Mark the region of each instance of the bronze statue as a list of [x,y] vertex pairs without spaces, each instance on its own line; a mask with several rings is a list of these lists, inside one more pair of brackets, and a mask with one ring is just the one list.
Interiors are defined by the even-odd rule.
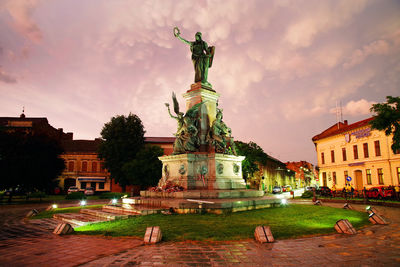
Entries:
[[190,45],[190,49],[192,53],[192,60],[194,67],[195,72],[195,76],[194,83],[200,82],[210,87],[212,85],[207,81],[208,77],[208,69],[212,67],[212,64],[215,51],[215,46],[208,47],[207,43],[202,40],[202,35],[200,31],[195,34],[195,41],[191,42],[186,40],[180,36],[180,31],[176,26],[174,29],[174,36],[176,37],[184,43]]
[[200,144],[199,133],[198,129],[199,125],[199,108],[203,103],[198,103],[188,110],[185,114],[179,111],[179,104],[176,98],[175,92],[174,94],[173,92],[172,97],[174,105],[174,111],[177,116],[173,116],[171,113],[170,108],[168,103],[165,103],[168,109],[169,115],[173,118],[177,120],[178,124],[177,132],[175,133],[176,139],[173,146],[173,154],[180,154],[190,152],[194,152],[198,151]]
[[223,115],[221,109],[217,108],[216,120],[213,123],[210,129],[208,136],[208,140],[210,144],[214,147],[216,153],[220,153],[237,155],[236,152],[234,141],[231,135],[231,129],[222,121]]

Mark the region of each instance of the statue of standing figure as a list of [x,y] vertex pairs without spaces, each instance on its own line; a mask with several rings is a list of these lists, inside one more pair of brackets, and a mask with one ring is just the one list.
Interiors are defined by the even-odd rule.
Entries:
[[212,64],[215,51],[215,46],[208,47],[207,43],[202,40],[202,33],[198,31],[195,35],[195,41],[191,42],[186,40],[180,36],[180,31],[176,26],[174,29],[174,36],[176,37],[184,43],[189,45],[192,53],[192,60],[194,67],[195,72],[195,76],[194,83],[200,82],[212,88],[212,85],[207,81],[208,77],[208,69],[212,67]]

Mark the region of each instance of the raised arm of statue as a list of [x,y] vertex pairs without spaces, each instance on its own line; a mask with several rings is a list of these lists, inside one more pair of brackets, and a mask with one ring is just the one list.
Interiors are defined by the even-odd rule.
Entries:
[[170,108],[168,103],[165,103],[166,106],[168,110],[168,112],[171,118],[177,119],[178,121],[179,118],[172,115],[171,111],[170,113]]
[[173,30],[175,38],[176,37],[181,41],[186,44],[191,45],[191,43],[192,42],[188,41],[180,36],[180,31],[178,27],[175,27]]

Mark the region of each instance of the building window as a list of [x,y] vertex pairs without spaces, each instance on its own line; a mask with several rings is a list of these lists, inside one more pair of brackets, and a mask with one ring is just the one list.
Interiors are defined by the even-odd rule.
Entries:
[[71,160],[68,164],[68,170],[69,172],[73,172],[74,170],[74,162],[72,161]]
[[91,186],[95,191],[96,187],[96,182],[91,182]]
[[372,184],[371,175],[371,170],[370,169],[366,169],[366,174],[367,184],[370,185]]
[[354,145],[353,148],[354,159],[358,159],[358,149],[357,145]]
[[81,182],[81,189],[86,189],[86,184],[88,183],[84,182]]
[[383,176],[383,172],[382,168],[378,168],[377,170],[378,176],[378,183],[381,185],[385,184],[384,183]]
[[398,182],[400,185],[400,167],[397,167],[397,170]]
[[347,161],[347,159],[346,148],[342,148],[342,153],[343,161]]
[[332,172],[333,184],[336,185],[336,172]]
[[323,172],[322,174],[323,182],[323,186],[327,186],[327,177],[326,172]]
[[322,164],[326,164],[325,163],[324,153],[322,151],[321,156],[321,160]]
[[97,172],[97,162],[92,162],[92,172]]
[[100,165],[100,171],[102,172],[106,171],[105,170],[104,162],[101,162]]
[[369,157],[368,144],[369,143],[364,143],[363,146],[364,158],[368,158]]
[[83,172],[87,172],[87,163],[85,160],[83,163],[82,161],[82,166],[81,171]]
[[344,171],[344,185],[348,184],[347,183],[348,171]]
[[104,185],[105,183],[104,182],[100,182],[99,185],[99,189],[104,189]]
[[334,150],[331,150],[331,162],[334,163],[335,161],[335,157]]
[[375,155],[377,156],[381,156],[380,144],[379,140],[378,140],[374,142],[375,148]]

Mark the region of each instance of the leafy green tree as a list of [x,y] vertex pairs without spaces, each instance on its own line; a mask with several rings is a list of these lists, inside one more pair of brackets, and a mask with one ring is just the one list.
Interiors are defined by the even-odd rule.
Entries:
[[373,104],[370,111],[377,113],[372,117],[374,118],[370,123],[372,128],[379,130],[384,130],[386,135],[388,136],[393,133],[393,143],[391,147],[394,153],[400,151],[400,97],[387,96],[387,103],[381,103]]
[[267,163],[268,155],[264,152],[262,148],[255,143],[250,141],[249,143],[245,143],[240,141],[235,141],[236,150],[238,155],[245,156],[245,160],[243,160],[242,165],[243,175],[245,179],[252,176],[255,172],[259,171],[259,167],[258,167],[257,163],[264,165]]
[[156,146],[146,146],[137,153],[136,158],[124,164],[123,171],[129,180],[130,184],[139,185],[142,187],[156,186],[158,182],[162,175],[162,164],[158,157],[163,155],[163,148]]
[[10,202],[14,192],[17,190],[21,192],[31,192],[36,190],[45,191],[50,191],[54,186],[54,179],[60,175],[65,167],[64,159],[59,158],[63,151],[60,144],[55,140],[45,135],[28,134],[20,132],[8,132],[3,129],[0,132],[0,168],[2,171],[0,178],[0,189],[11,189],[9,200]]
[[101,132],[103,140],[99,148],[99,157],[105,161],[105,166],[117,183],[125,189],[125,186],[131,184],[129,176],[123,169],[124,165],[135,159],[137,154],[144,146],[144,137],[145,131],[141,119],[136,115],[130,113],[127,117],[122,115],[111,118],[111,121],[105,124]]

